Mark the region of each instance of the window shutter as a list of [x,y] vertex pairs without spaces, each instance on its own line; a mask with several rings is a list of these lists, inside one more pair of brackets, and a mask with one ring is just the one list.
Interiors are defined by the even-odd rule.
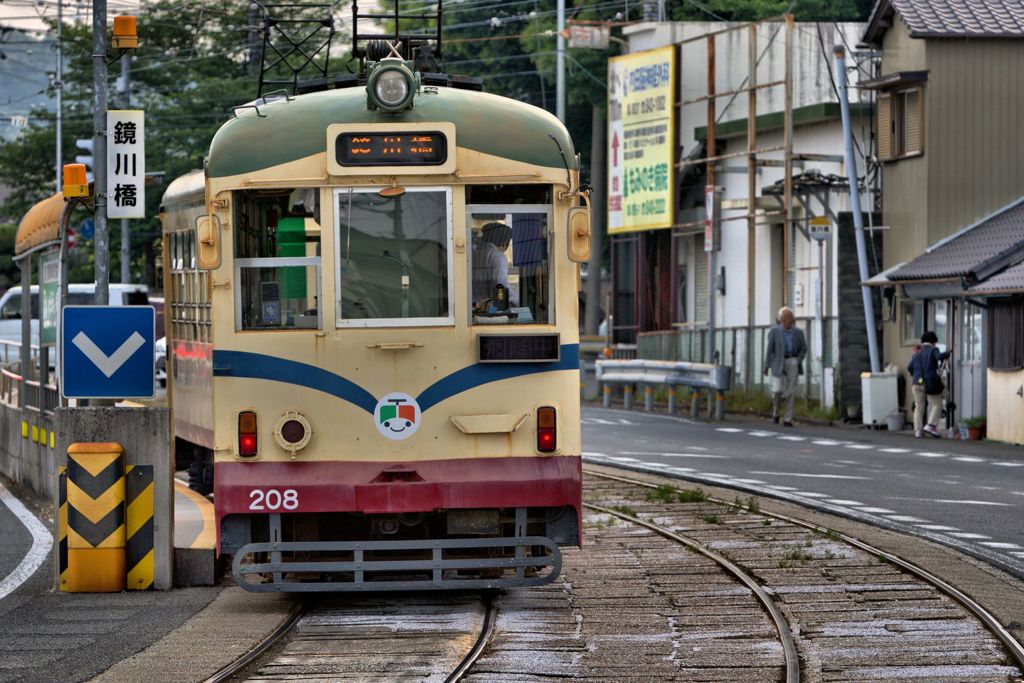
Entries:
[[879,160],[884,161],[893,159],[892,112],[892,95],[888,93],[879,93],[876,102],[876,118],[877,156]]
[[922,135],[923,127],[922,92],[919,88],[905,92],[905,120],[906,124],[905,137],[905,154],[911,154],[921,153],[923,149],[923,139]]

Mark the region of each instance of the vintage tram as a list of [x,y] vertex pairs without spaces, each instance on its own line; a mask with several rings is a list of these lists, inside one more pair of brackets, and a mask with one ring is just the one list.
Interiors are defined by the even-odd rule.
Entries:
[[561,563],[559,546],[580,544],[581,466],[578,333],[579,264],[589,256],[589,215],[574,148],[562,123],[541,109],[481,91],[478,82],[415,69],[411,46],[398,41],[366,64],[362,76],[337,80],[331,89],[294,96],[266,97],[238,110],[212,140],[206,167],[171,183],[162,201],[170,396],[177,457],[190,460],[192,485],[213,490],[220,552],[230,554],[239,584],[252,591],[318,591],[469,588],[540,584],[555,579]]

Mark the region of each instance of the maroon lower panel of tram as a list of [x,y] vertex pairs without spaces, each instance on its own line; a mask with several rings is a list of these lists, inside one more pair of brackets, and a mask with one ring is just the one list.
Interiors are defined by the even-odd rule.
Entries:
[[227,462],[215,464],[215,505],[219,545],[221,519],[227,514],[246,514],[338,512],[357,512],[369,514],[390,514],[433,511],[439,509],[460,509],[573,506],[580,515],[581,495],[581,458],[577,456],[521,457],[434,460],[402,463],[350,461],[311,462]]

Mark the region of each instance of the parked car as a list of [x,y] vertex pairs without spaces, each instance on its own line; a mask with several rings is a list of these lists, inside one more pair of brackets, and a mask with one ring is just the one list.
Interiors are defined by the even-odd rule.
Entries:
[[[0,340],[17,342],[21,342],[21,315],[22,293],[20,285],[9,289],[0,296]],[[145,305],[149,303],[147,288],[140,284],[132,284],[110,283],[109,288],[109,305]],[[72,284],[68,285],[67,305],[90,305],[94,303],[95,283]],[[31,288],[31,339],[33,344],[38,344],[39,302],[39,286],[34,284]]]

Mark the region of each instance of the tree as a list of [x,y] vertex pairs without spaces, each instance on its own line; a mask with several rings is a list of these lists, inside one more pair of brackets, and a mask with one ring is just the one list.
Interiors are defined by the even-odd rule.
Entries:
[[[201,165],[215,131],[230,115],[230,107],[255,98],[256,79],[246,73],[250,35],[246,4],[230,0],[194,0],[190,2],[161,0],[141,4],[137,18],[140,46],[131,64],[131,107],[146,110],[146,170],[164,173],[164,183],[147,188],[147,218],[132,222],[134,273],[152,272],[145,262],[154,258],[153,242],[161,232],[156,210],[167,182]],[[33,124],[14,140],[0,148],[0,180],[13,189],[3,206],[3,213],[16,218],[54,191],[55,121],[52,113],[37,110],[32,116]],[[75,138],[92,138],[92,38],[89,24],[64,24],[64,49],[69,61],[65,72],[63,149],[66,163],[81,152],[74,147]],[[92,250],[79,248],[72,251],[72,274],[91,280]],[[111,224],[111,273],[118,273],[120,232]],[[112,82],[120,68],[114,64],[109,70]],[[116,93],[111,90],[110,107],[116,108]],[[76,223],[85,213],[76,212]]]

